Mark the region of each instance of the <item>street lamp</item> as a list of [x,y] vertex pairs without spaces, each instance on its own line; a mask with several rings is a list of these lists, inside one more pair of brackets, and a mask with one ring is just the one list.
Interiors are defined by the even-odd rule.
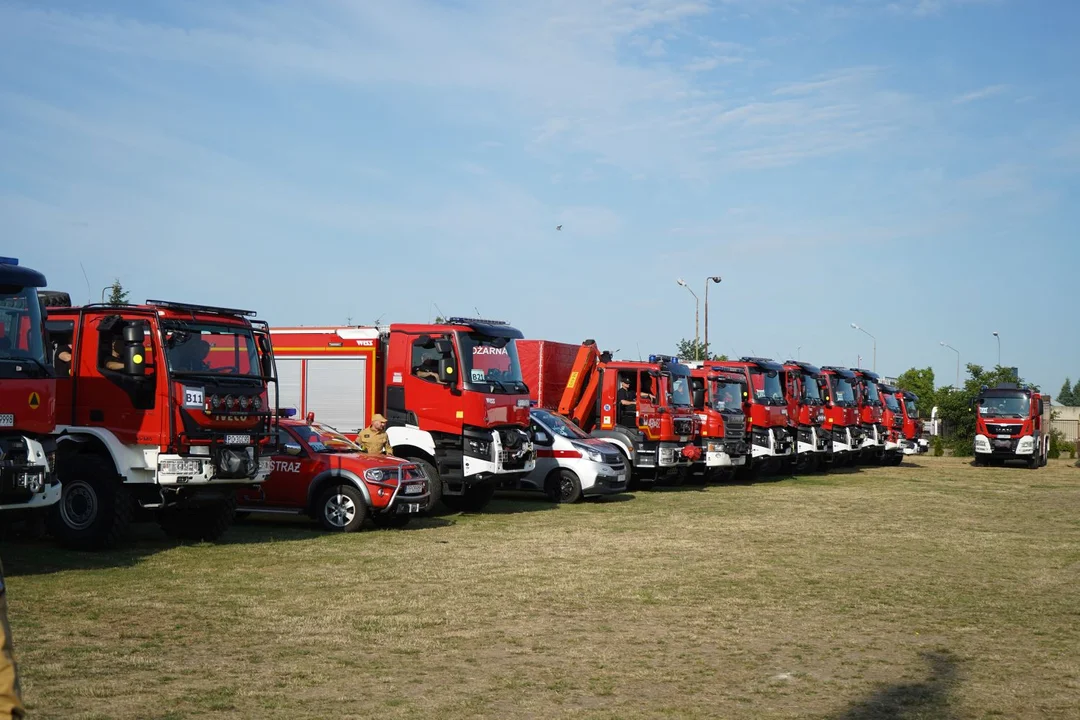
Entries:
[[998,351],[998,360],[997,364],[998,368],[1001,368],[1001,344],[999,332],[995,331],[991,334],[997,339]]
[[958,391],[960,388],[959,380],[960,378],[960,355],[959,351],[954,348],[941,340],[940,345],[950,349],[954,351],[957,355],[957,359],[956,382],[955,387]]
[[876,372],[876,338],[866,330],[855,323],[851,323],[851,327],[864,333],[871,337],[873,341],[873,362],[872,371]]
[[721,276],[711,276],[706,279],[705,297],[704,338],[704,346],[703,353],[705,361],[709,359],[709,330],[708,297],[709,283],[714,282],[719,284],[721,281]]
[[[698,298],[696,295],[686,282],[679,278],[677,280],[677,284],[684,287],[694,296],[695,302],[695,355],[699,354],[699,305]],[[700,358],[695,357],[695,360]]]

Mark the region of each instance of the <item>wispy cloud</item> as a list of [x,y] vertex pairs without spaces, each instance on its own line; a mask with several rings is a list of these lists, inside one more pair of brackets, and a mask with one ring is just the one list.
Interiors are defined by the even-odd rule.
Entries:
[[1010,86],[1003,84],[998,84],[989,86],[960,95],[953,99],[953,104],[964,104],[997,96],[1006,92]]

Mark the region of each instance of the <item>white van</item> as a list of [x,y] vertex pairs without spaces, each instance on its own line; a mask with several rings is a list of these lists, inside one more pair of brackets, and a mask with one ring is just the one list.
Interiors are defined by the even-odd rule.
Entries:
[[520,481],[520,489],[533,489],[543,491],[554,503],[573,503],[585,496],[623,493],[627,490],[629,469],[620,451],[612,444],[590,436],[567,417],[535,407],[531,409],[530,428],[536,453],[536,468]]

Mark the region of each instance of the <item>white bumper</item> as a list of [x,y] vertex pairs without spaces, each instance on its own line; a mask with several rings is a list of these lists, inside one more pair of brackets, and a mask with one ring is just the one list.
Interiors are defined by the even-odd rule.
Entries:
[[[157,458],[157,483],[166,486],[202,486],[262,483],[269,475],[272,469],[272,457],[268,454],[262,455],[259,460],[259,470],[254,478],[224,478],[216,477],[212,459],[206,456],[181,455],[177,454],[160,454]],[[253,450],[248,456],[253,458]]]

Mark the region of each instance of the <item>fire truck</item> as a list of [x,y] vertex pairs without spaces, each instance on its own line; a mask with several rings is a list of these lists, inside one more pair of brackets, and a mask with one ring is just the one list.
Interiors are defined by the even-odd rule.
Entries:
[[984,385],[971,405],[976,411],[976,425],[974,445],[976,464],[988,465],[992,462],[1003,462],[1009,460],[1024,460],[1029,468],[1034,469],[1046,465],[1048,460],[1051,423],[1051,398],[1024,384],[1002,383],[991,388]]
[[882,409],[882,425],[884,429],[884,452],[880,459],[883,465],[900,465],[904,455],[903,449],[904,445],[905,419],[903,393],[897,387],[883,383],[879,383],[878,388],[879,394],[883,404]]
[[[538,406],[553,409],[554,389],[542,394],[538,391],[544,382],[550,388],[563,387],[556,410],[594,437],[608,441],[617,446],[631,467],[631,487],[669,480],[679,484],[686,479],[693,464],[701,458],[701,450],[697,444],[701,425],[693,409],[690,388],[690,369],[676,358],[664,355],[650,355],[647,361],[613,360],[609,352],[600,353],[594,340],[587,340],[577,347],[572,361],[568,363],[569,353],[547,353],[544,374],[526,378]],[[551,341],[532,340],[521,343],[522,354],[530,358],[537,357]],[[539,368],[540,364],[529,359],[522,367]],[[632,404],[622,404],[619,399],[633,400]]]
[[529,433],[529,391],[522,378],[517,345],[523,334],[503,321],[458,317],[434,324],[392,324],[388,327],[272,327],[283,404],[298,408],[302,417],[317,411],[320,421],[353,438],[379,413],[388,419],[387,433],[394,455],[418,463],[429,481],[429,513],[440,503],[453,511],[478,511],[487,506],[500,481],[523,477],[535,468],[535,451]]
[[704,472],[707,480],[720,481],[729,480],[738,469],[745,466],[749,450],[746,431],[747,426],[744,405],[748,395],[745,377],[742,373],[728,371],[710,362],[694,361],[686,364],[691,368],[691,389],[693,404],[700,421],[701,446],[704,452]]
[[851,369],[856,379],[856,384],[860,431],[860,459],[881,463],[885,450],[886,438],[886,430],[882,421],[883,411],[883,402],[878,387],[880,378],[876,373],[862,369]]
[[68,293],[46,293],[47,331],[56,369],[57,471],[63,491],[49,518],[50,530],[66,547],[92,549],[111,546],[124,536],[132,520],[154,517],[169,536],[193,540],[216,540],[233,522],[238,489],[261,483],[270,473],[275,408],[270,405],[268,387],[277,380],[268,328],[252,311],[156,300],[140,305],[90,304],[73,308]]
[[826,382],[823,388],[825,392],[825,417],[823,428],[829,435],[831,442],[829,461],[833,468],[853,464],[857,448],[861,447],[861,430],[859,426],[859,416],[856,380],[855,374],[849,369],[836,366],[822,366],[821,370]]
[[60,499],[60,487],[54,473],[56,444],[52,436],[55,426],[55,379],[45,350],[43,312],[37,289],[47,286],[42,273],[20,265],[15,258],[0,257],[0,512],[0,522],[6,526],[12,521],[27,520],[40,529],[44,511]]
[[919,400],[918,396],[911,391],[901,390],[897,396],[900,402],[903,415],[903,431],[901,435],[901,447],[904,455],[927,453],[929,449],[929,442],[923,437],[925,430],[923,421],[920,417],[917,404]]
[[793,454],[792,434],[789,425],[789,413],[781,375],[783,365],[766,358],[744,357],[737,361],[717,361],[714,366],[727,368],[743,375],[748,391],[744,407],[750,444],[750,457],[746,466],[750,472],[778,470]]
[[830,437],[824,428],[825,414],[825,402],[822,387],[825,381],[820,368],[802,361],[788,360],[783,363],[782,379],[788,403],[788,419],[795,435],[795,471],[800,472],[813,472],[824,465],[829,453]]

